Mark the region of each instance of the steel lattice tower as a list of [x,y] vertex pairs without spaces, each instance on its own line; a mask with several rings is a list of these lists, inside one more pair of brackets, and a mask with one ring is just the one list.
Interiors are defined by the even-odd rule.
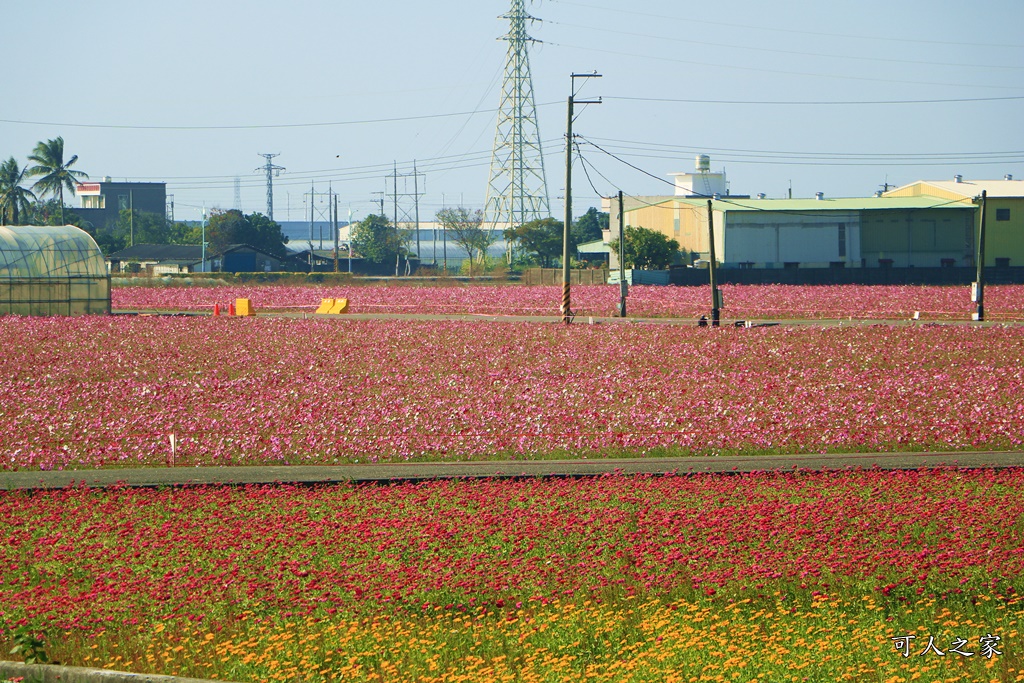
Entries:
[[529,65],[528,44],[536,41],[527,35],[526,22],[537,20],[526,12],[523,0],[511,0],[511,11],[502,17],[510,21],[510,31],[500,39],[508,42],[508,49],[490,168],[484,214],[492,229],[500,225],[514,226],[550,215],[548,192]]
[[279,175],[281,170],[285,170],[284,167],[277,166],[272,163],[272,159],[280,155],[279,153],[269,154],[260,152],[259,156],[263,156],[266,160],[266,164],[262,168],[265,172],[266,176],[267,194],[267,217],[273,222],[273,175]]

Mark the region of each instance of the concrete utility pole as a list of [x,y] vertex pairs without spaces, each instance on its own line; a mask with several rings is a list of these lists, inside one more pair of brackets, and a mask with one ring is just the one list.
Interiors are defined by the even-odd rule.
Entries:
[[628,285],[625,279],[624,273],[625,269],[624,264],[625,257],[624,206],[623,193],[620,189],[618,193],[618,215],[619,237],[619,265],[620,295],[619,314],[621,318],[626,318],[626,299],[628,292]]
[[130,214],[129,218],[130,226],[130,246],[134,246],[134,219],[133,196],[133,191],[129,189],[129,210]]
[[202,213],[202,245],[201,254],[202,258],[201,265],[201,272],[207,272],[206,257],[206,250],[207,244],[206,237],[207,215],[206,206],[205,208],[205,201]]
[[414,159],[413,164],[414,192],[414,211],[415,215],[414,219],[416,235],[416,239],[417,257],[420,258],[422,264],[422,259],[420,237],[419,210],[419,201],[418,178],[416,163]]
[[574,104],[600,104],[602,99],[592,100],[575,100],[575,79],[601,78],[601,75],[595,72],[591,74],[571,74],[571,89],[567,107],[566,146],[566,159],[565,204],[563,232],[563,287],[561,309],[563,323],[567,325],[571,323],[572,317],[570,305],[570,279],[569,258],[570,231],[572,220],[571,172],[572,168],[572,153],[573,137],[572,128],[574,113]]
[[332,225],[334,237],[334,272],[339,273],[339,238],[338,215],[338,197],[335,193],[334,197],[333,218]]
[[315,191],[314,186],[311,182],[310,205],[309,241],[309,264],[310,272],[313,272],[314,268],[314,257],[313,253],[314,247],[313,243],[314,237],[314,221]]
[[[388,184],[385,180],[385,195],[390,195],[393,201],[394,213],[393,224],[397,230],[404,217],[406,223],[413,222],[415,227],[416,253],[422,260],[421,249],[421,244],[419,232],[419,198],[425,193],[420,191],[419,184],[419,176],[424,175],[424,188],[426,183],[425,174],[418,173],[416,163],[414,159],[412,173],[398,173],[397,168],[397,162],[395,162],[393,173],[386,177],[392,179],[391,189],[388,193]],[[410,195],[414,200],[414,209],[413,216],[410,216],[407,207],[407,199]],[[408,179],[411,175],[414,182],[413,193],[408,192]],[[403,191],[399,192],[397,186],[398,178],[403,178]],[[398,203],[401,198],[402,204]]]
[[274,220],[273,211],[273,179],[274,175],[279,176],[281,171],[286,169],[283,167],[277,166],[272,163],[273,158],[280,155],[280,153],[269,154],[263,153],[258,154],[266,158],[266,163],[261,169],[265,171],[267,188],[267,216],[270,220]]
[[978,237],[976,267],[976,279],[972,299],[976,304],[976,313],[972,316],[975,321],[984,321],[984,272],[985,250],[986,213],[987,191],[983,190],[980,196],[980,200],[976,197],[975,201],[980,201],[980,208],[981,213]]
[[708,220],[709,254],[709,273],[712,296],[712,311],[711,326],[718,327],[720,323],[721,294],[717,287],[716,276],[716,261],[713,220],[712,200],[707,200]]

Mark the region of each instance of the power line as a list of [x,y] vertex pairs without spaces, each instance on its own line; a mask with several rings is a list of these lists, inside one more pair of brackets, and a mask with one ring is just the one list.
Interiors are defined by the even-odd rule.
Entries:
[[996,89],[1003,90],[1019,90],[1020,88],[1002,85],[986,85],[978,83],[949,83],[928,81],[891,79],[863,76],[793,71],[746,66],[733,65],[630,53],[562,43],[546,42],[547,45],[620,56],[646,59],[715,68],[794,76],[809,77],[817,79],[830,78],[849,80],[919,86],[923,85],[943,87]]
[[760,150],[729,148],[716,148],[712,146],[690,147],[598,137],[591,139],[605,141],[607,147],[634,152],[645,152],[651,154],[631,154],[646,158],[676,158],[679,154],[714,153],[720,157],[743,163],[782,163],[799,165],[809,163],[828,165],[864,165],[856,162],[866,162],[881,164],[914,166],[921,165],[969,164],[973,165],[1019,163],[1024,159],[1024,151],[1018,150],[974,152],[900,153],[886,153],[804,152],[777,150]]
[[[345,121],[282,124],[261,124],[216,126],[204,125],[187,126],[179,125],[172,126],[140,125],[98,124],[0,119],[0,123],[23,125],[37,125],[69,127],[129,130],[178,130],[182,131],[205,130],[240,130],[325,127],[387,123],[477,115],[484,113],[495,113],[497,109],[478,110],[472,111],[454,112],[446,113]],[[557,104],[557,102],[540,103],[536,106],[548,106]]]
[[925,65],[935,67],[948,67],[978,69],[991,69],[1022,70],[1024,66],[1018,66],[1002,64],[973,64],[951,63],[928,60],[908,60],[894,58],[890,56],[880,57],[818,53],[757,47],[751,45],[718,43],[695,40],[691,37],[680,38],[623,31],[621,27],[605,28],[551,21],[547,23],[569,27],[613,34],[617,36],[628,36],[666,41],[691,45],[697,45],[735,50],[735,49],[797,56],[877,62],[892,64],[902,64]]
[[740,28],[761,31],[786,33],[834,38],[844,38],[856,40],[870,40],[890,42],[939,45],[948,46],[952,45],[978,47],[1023,48],[1023,44],[1007,44],[962,42],[916,39],[907,37],[889,38],[876,35],[866,35],[831,33],[816,31],[810,31],[753,25],[738,24],[697,19],[691,17],[683,18],[659,14],[639,12],[632,9],[623,9],[604,7],[568,0],[550,0],[556,3],[584,7],[589,9],[620,13],[635,17],[649,17],[661,20],[671,20],[690,23],[695,23],[733,28]]
[[920,104],[970,103],[985,102],[1024,100],[1024,96],[987,97],[977,98],[957,98],[906,100],[845,101],[788,101],[754,100],[750,101],[738,100],[717,100],[695,99],[661,98],[614,96],[608,96],[604,99],[613,100],[655,102],[697,104],[745,105],[815,106],[905,105]]

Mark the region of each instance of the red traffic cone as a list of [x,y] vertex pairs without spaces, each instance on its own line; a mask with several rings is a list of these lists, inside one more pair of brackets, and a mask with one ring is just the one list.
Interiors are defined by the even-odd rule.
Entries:
[[219,303],[215,303],[213,309],[213,315],[215,316],[219,316],[220,314],[220,307]]

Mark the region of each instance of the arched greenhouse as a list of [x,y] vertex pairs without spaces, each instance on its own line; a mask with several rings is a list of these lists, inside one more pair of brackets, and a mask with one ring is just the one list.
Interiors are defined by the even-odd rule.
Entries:
[[70,226],[0,226],[0,314],[39,315],[72,315],[110,313],[110,279],[102,252],[90,235],[77,227]]

